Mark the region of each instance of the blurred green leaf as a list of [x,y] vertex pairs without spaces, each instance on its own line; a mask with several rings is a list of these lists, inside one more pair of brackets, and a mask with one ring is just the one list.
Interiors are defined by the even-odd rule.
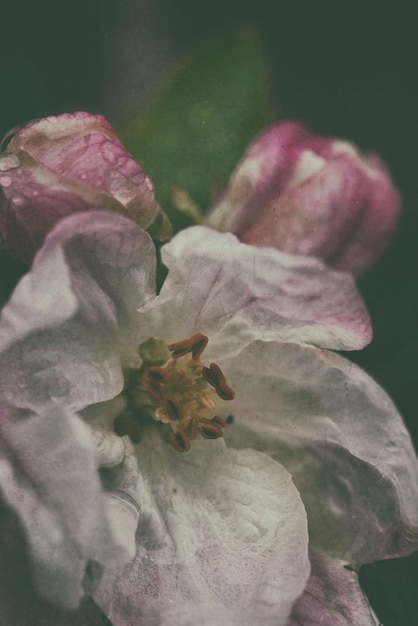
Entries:
[[154,180],[157,198],[173,224],[175,231],[191,223],[192,219],[177,209],[172,200],[173,188],[184,190],[201,211],[206,211],[213,198],[227,182],[228,178],[253,136],[276,118],[270,95],[269,71],[258,36],[253,31],[241,30],[215,36],[200,44],[175,67],[167,82],[151,103],[148,112],[120,133],[128,148]]

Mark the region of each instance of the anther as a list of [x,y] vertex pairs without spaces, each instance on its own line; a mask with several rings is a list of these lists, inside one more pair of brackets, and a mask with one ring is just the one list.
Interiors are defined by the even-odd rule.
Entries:
[[208,343],[208,337],[202,334],[198,334],[191,338],[195,341],[194,342],[192,350],[192,357],[194,360],[198,360],[205,349]]
[[224,419],[217,415],[215,415],[215,416],[211,418],[211,421],[216,424],[223,428],[227,426],[227,422]]
[[169,436],[171,445],[173,446],[176,451],[181,452],[187,452],[190,448],[190,440],[180,431],[175,432],[171,431]]
[[184,418],[181,422],[181,429],[184,434],[186,434],[189,439],[192,440],[196,439],[198,433],[199,417],[195,415],[191,415],[190,417]]
[[217,387],[216,388],[216,392],[219,397],[224,400],[230,400],[234,399],[235,395],[235,393],[226,383],[226,381],[220,381]]
[[207,345],[208,341],[208,337],[202,334],[196,334],[190,338],[169,345],[168,348],[172,353],[173,358],[179,358],[187,354],[192,353],[192,357],[196,360],[200,357]]
[[205,380],[213,387],[216,389],[218,385],[218,381],[214,373],[209,368],[204,366],[202,369],[202,375]]
[[202,369],[202,376],[210,385],[214,387],[217,394],[221,399],[226,400],[232,400],[235,396],[235,392],[227,385],[225,377],[222,371],[219,366],[215,363],[211,363],[210,368],[204,367]]
[[157,402],[161,401],[164,397],[163,389],[160,383],[151,379],[146,379],[143,384],[144,387],[153,401]]
[[211,363],[210,365],[210,369],[212,373],[215,377],[218,382],[222,381],[220,380],[225,380],[225,377],[220,367],[215,363]]
[[215,439],[223,437],[223,434],[221,426],[217,424],[213,421],[206,418],[201,418],[200,423],[200,432],[202,436],[207,439]]
[[160,383],[164,383],[168,378],[168,374],[165,369],[159,366],[153,366],[149,368],[148,369],[146,374],[148,379],[154,382]]
[[169,418],[176,421],[180,420],[183,414],[181,407],[178,403],[171,399],[167,398],[165,402],[165,407]]

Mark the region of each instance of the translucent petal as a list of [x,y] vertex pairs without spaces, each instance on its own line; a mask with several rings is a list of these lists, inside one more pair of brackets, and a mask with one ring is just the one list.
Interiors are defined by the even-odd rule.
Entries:
[[150,237],[129,220],[108,212],[91,212],[73,215],[63,220],[49,235],[45,244],[35,259],[32,269],[19,283],[10,301],[3,311],[0,326],[0,386],[9,402],[22,406],[40,406],[51,397],[65,406],[77,408],[114,397],[121,391],[123,384],[121,366],[138,359],[137,350],[141,341],[136,309],[153,295],[155,268],[155,251]]
[[96,465],[94,442],[89,428],[77,416],[68,414],[52,404],[45,408],[41,414],[15,410],[3,405],[1,409],[0,436],[0,487],[5,500],[18,516],[27,544],[33,583],[42,597],[63,607],[72,608],[77,607],[86,590],[100,574],[104,565],[110,566],[124,562],[132,556],[126,549],[125,539],[115,530],[109,515],[109,498],[103,494]]
[[162,258],[170,271],[157,300],[140,311],[153,336],[171,342],[199,333],[207,334],[210,339],[208,350],[213,354],[234,354],[253,339],[305,342],[332,349],[357,349],[367,344],[371,338],[371,329],[368,315],[350,275],[329,270],[319,261],[312,258],[287,255],[269,248],[258,248],[241,244],[232,234],[220,233],[205,227],[193,227],[183,231],[162,249]]
[[335,354],[300,345],[254,342],[238,357],[219,362],[236,395],[226,408],[235,416],[234,424],[225,430],[225,439],[230,445],[256,448],[265,451],[287,468],[300,492],[308,514],[311,544],[325,552],[356,564],[412,552],[418,546],[418,464],[409,435],[395,407],[382,389],[359,368]]
[[107,572],[95,598],[115,626],[139,625],[154,626],[234,624],[253,626],[257,623],[285,625],[295,599],[301,594],[308,576],[306,516],[298,494],[287,472],[269,457],[252,450],[228,451],[220,441],[194,441],[191,451],[186,454],[179,453],[162,441],[158,433],[149,431],[137,449],[140,468],[151,495],[150,511],[144,508],[137,536],[137,553],[134,561],[122,568],[116,568]]

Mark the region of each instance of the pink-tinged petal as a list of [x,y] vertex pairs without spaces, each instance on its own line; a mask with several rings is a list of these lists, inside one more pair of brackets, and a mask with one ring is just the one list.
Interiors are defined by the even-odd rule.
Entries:
[[[259,245],[275,247],[285,252],[315,256],[325,259],[333,259],[344,245],[348,233],[350,239],[362,210],[362,200],[367,190],[366,181],[358,176],[358,168],[354,167],[347,157],[343,155],[328,163],[313,153],[305,152],[295,172],[295,182],[290,181],[287,188],[267,198],[264,210],[250,228],[244,228],[235,232],[239,239],[252,245]],[[306,178],[298,170],[315,172]]]
[[245,245],[241,243],[231,234],[217,232],[206,227],[193,227],[180,232],[171,242],[162,248],[162,259],[169,269],[168,276],[157,299],[140,311],[141,324],[150,326],[150,335],[171,342],[199,333],[207,334],[210,339],[208,349],[215,355],[236,353],[246,344],[255,339],[304,342],[331,349],[360,349],[372,339],[369,317],[350,275],[332,271],[317,259],[286,255],[276,250]]
[[11,170],[5,175],[0,178],[0,184],[7,182],[7,196],[5,186],[0,193],[0,230],[5,240],[13,251],[22,259],[29,262],[42,244],[47,234],[59,220],[75,212],[91,210],[99,207],[94,207],[77,193],[69,189],[52,175],[45,173],[41,177],[29,168],[20,168]]
[[249,626],[259,623],[285,626],[294,602],[302,592],[309,575],[306,521],[305,513],[298,494],[287,472],[267,456],[252,450],[226,450],[221,442],[196,441],[191,451],[182,455],[163,442],[156,431],[149,431],[137,449],[140,468],[150,493],[152,510],[143,509],[137,536],[137,555],[131,564],[107,571],[94,597],[115,626],[162,626],[223,624]]
[[360,274],[367,267],[382,253],[390,241],[396,227],[399,211],[399,197],[391,182],[389,175],[383,163],[375,156],[369,156],[364,162],[364,166],[367,170],[368,181],[366,198],[364,202],[369,209],[362,212],[360,217],[357,221],[355,235],[347,238],[343,245],[341,245],[332,264],[338,269],[349,270],[356,274]]
[[288,626],[377,626],[378,622],[374,618],[368,603],[359,586],[357,574],[345,568],[342,562],[331,559],[319,553],[310,550],[311,576],[304,592],[295,605]]
[[149,204],[154,204],[153,183],[140,166],[126,150],[105,118],[100,115],[93,115],[81,112],[74,114],[64,114],[60,116],[46,118],[29,124],[17,133],[8,146],[8,151],[17,156],[24,163],[31,159],[59,177],[91,188],[103,195],[106,208],[106,196],[111,203],[119,203],[128,211],[132,211],[132,217],[142,225],[147,225],[150,219],[142,214]]
[[68,407],[79,408],[114,397],[123,387],[122,365],[138,359],[137,350],[141,340],[137,322],[137,309],[153,295],[155,276],[155,251],[150,237],[130,220],[108,212],[77,213],[60,222],[50,234],[35,260],[31,271],[22,279],[2,313],[0,324],[0,387],[10,403],[21,406],[39,407],[51,397]]
[[89,587],[97,584],[104,566],[111,567],[125,562],[134,556],[126,549],[126,540],[122,529],[116,528],[109,514],[109,504],[114,498],[103,493],[96,465],[94,441],[89,428],[79,417],[61,411],[56,405],[47,405],[40,414],[17,410],[1,405],[0,412],[0,487],[5,501],[17,515],[24,534],[32,581],[40,596],[65,608],[76,608]]
[[228,403],[227,411],[234,415],[234,424],[225,430],[225,440],[230,445],[256,448],[266,452],[288,469],[301,495],[308,514],[310,538],[310,545],[330,555],[346,560],[356,566],[376,560],[409,554],[418,548],[418,462],[408,433],[393,403],[378,385],[356,366],[333,353],[301,345],[254,342],[235,358],[218,361],[230,385],[235,391],[235,399]]
[[40,246],[51,226],[64,216],[74,211],[91,210],[99,208],[111,210],[129,217],[143,227],[148,227],[162,210],[155,200],[153,183],[120,142],[109,123],[101,116],[81,112],[42,119],[30,123],[18,130],[0,159],[0,188],[2,192],[0,200],[0,229],[7,242],[20,257],[28,261]]
[[[207,223],[223,231],[243,232],[258,221],[263,209],[271,194],[278,194],[285,191],[292,179],[297,180],[301,178],[300,173],[295,177],[295,173],[302,150],[308,150],[312,155],[323,141],[313,136],[300,125],[292,122],[286,122],[272,126],[258,135],[248,149],[232,175],[228,188],[214,207],[208,217]],[[313,158],[305,165],[307,173],[302,179],[313,174],[322,169],[324,162],[321,158]],[[271,230],[274,225],[270,224]]]
[[256,137],[232,176],[229,187],[207,218],[207,223],[216,228],[233,232],[241,241],[258,246],[270,246],[294,254],[309,254],[324,259],[334,267],[360,274],[385,248],[396,225],[400,206],[399,198],[384,164],[375,156],[363,156],[349,143],[314,136],[298,124],[288,122],[274,125]]

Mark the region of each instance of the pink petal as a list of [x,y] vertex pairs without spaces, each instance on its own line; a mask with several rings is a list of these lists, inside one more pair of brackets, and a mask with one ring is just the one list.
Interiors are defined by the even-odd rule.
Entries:
[[256,137],[233,174],[228,188],[207,217],[207,223],[216,228],[233,232],[242,241],[258,246],[271,246],[290,253],[312,255],[323,259],[336,268],[347,270],[356,274],[361,273],[385,248],[395,227],[399,212],[399,197],[383,164],[376,156],[363,157],[350,143],[315,136],[296,123],[275,124]]
[[311,550],[310,557],[312,571],[306,589],[294,606],[288,626],[378,626],[372,614],[368,603],[360,588],[356,573],[345,568],[342,562],[331,559],[323,554]]
[[94,210],[98,208],[107,209],[125,215],[144,227],[148,227],[162,210],[155,200],[153,184],[150,178],[122,145],[108,122],[102,116],[85,113],[73,113],[34,121],[21,128],[9,143],[7,150],[0,157],[0,230],[4,238],[18,256],[28,261],[40,246],[51,227],[64,216],[76,211]]

